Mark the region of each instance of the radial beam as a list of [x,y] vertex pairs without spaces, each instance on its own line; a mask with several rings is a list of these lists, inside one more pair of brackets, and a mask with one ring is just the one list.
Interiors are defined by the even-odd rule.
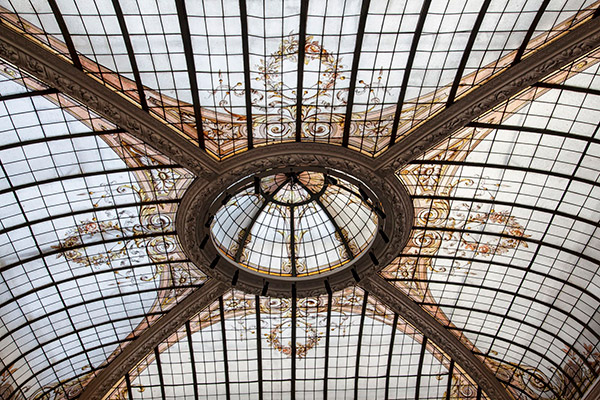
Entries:
[[304,75],[306,39],[306,32],[309,0],[301,0],[301,7],[299,33],[298,58],[296,96],[296,124],[295,141],[300,142],[302,138],[302,130],[303,118],[302,114],[303,106],[302,108],[304,89],[303,81]]
[[137,338],[130,343],[100,372],[87,385],[78,400],[100,400],[113,387],[141,360],[149,354],[154,348],[164,341],[191,318],[203,309],[208,306],[228,289],[227,284],[211,279],[176,305]]
[[70,34],[67,27],[62,14],[55,0],[49,0],[48,2],[51,8],[64,40],[65,44],[67,47],[72,61],[74,66],[79,70],[83,70],[83,68],[78,55]]
[[211,180],[218,172],[217,162],[209,157],[205,152],[200,151],[179,133],[131,102],[79,70],[50,51],[43,48],[3,23],[0,27],[0,56],[15,66],[24,70],[51,87],[75,99],[154,148],[202,178]]
[[549,0],[544,0],[540,6],[524,38],[520,47],[517,52],[513,61],[513,64],[516,64],[521,61],[523,55],[536,29],[538,24],[546,9],[549,3]]
[[244,69],[244,88],[246,112],[246,119],[247,135],[248,149],[254,148],[253,131],[252,102],[251,92],[252,94],[250,67],[249,38],[248,37],[248,21],[246,0],[239,0],[240,20],[242,44],[242,48]]
[[397,132],[404,102],[409,83],[409,78],[411,74],[412,68],[416,55],[418,46],[431,2],[431,0],[425,0],[422,5],[422,6],[418,22],[415,29],[411,46],[403,76],[400,92],[398,99],[390,138],[389,147],[391,147],[396,141]]
[[123,12],[119,2],[119,0],[112,0],[112,2],[122,35],[128,57],[138,93],[140,105],[145,112],[150,111],[146,100],[145,90],[142,82],[140,73],[129,33]]
[[176,5],[185,56],[191,95],[194,113],[194,117],[198,138],[198,145],[203,151],[205,148],[205,140],[199,94],[197,79],[197,70],[195,65],[193,48],[185,3],[183,0],[177,0]]
[[349,143],[350,133],[352,118],[352,109],[354,105],[354,100],[357,78],[359,71],[359,64],[363,40],[365,32],[367,16],[370,4],[370,0],[362,0],[362,4],[361,11],[356,39],[354,52],[347,100],[342,142],[342,146],[348,147]]
[[401,168],[408,161],[417,158],[427,150],[487,111],[507,100],[529,86],[534,84],[549,74],[585,55],[600,45],[600,18],[596,18],[587,21],[536,51],[530,56],[496,76],[456,101],[450,106],[418,127],[376,159],[377,168],[383,173],[390,174]]
[[479,32],[482,23],[486,15],[491,0],[484,0],[483,4],[473,27],[465,49],[464,51],[451,88],[447,100],[447,107],[454,103],[459,86],[461,81],[474,44]]
[[377,273],[360,281],[359,285],[373,296],[381,301],[402,317],[435,344],[452,359],[456,361],[464,370],[469,371],[469,374],[490,398],[497,400],[510,400],[511,397],[504,387],[488,367],[467,348],[456,336],[446,329],[433,317],[406,295],[388,283]]

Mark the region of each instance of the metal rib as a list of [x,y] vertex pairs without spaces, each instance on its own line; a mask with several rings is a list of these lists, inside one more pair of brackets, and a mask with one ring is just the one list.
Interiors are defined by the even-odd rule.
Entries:
[[265,196],[262,204],[250,221],[243,235],[238,244],[238,248],[235,255],[234,260],[239,263],[244,250],[245,244],[252,229],[258,218],[264,209],[270,201],[279,191],[282,188],[290,181],[287,179],[269,195],[271,196]]
[[523,40],[521,45],[518,50],[513,61],[512,65],[514,65],[521,61],[523,55],[534,33],[537,26],[547,7],[549,3],[549,0],[544,0],[534,18]]
[[306,35],[306,30],[308,11],[308,0],[301,0],[300,25],[299,29],[298,62],[298,66],[296,91],[296,127],[295,138],[296,142],[300,142],[302,135],[302,127],[303,119],[302,115],[303,97],[303,90],[304,92],[303,84],[305,57]]
[[79,70],[83,70],[83,68],[70,34],[61,12],[55,0],[48,0],[50,6],[54,15],[64,40],[69,52],[72,61],[74,66]]
[[404,72],[401,88],[396,107],[389,145],[390,148],[395,143],[400,119],[404,102],[415,57],[419,42],[425,22],[431,2],[431,0],[425,0],[423,3],[418,21],[413,38],[409,55]]
[[357,76],[362,45],[370,2],[370,0],[363,0],[362,3],[361,12],[356,39],[354,52],[351,72],[351,76],[348,91],[348,96],[346,104],[346,112],[344,120],[344,126],[342,142],[342,147],[348,147],[349,144],[350,128],[352,120],[352,111],[354,100]]
[[389,348],[388,353],[387,365],[386,369],[385,390],[385,400],[389,399],[390,380],[391,374],[392,361],[393,355],[393,351],[395,340],[396,332],[399,316],[397,313],[394,313],[394,319],[392,325],[392,329]]
[[473,46],[488,8],[491,0],[485,0],[481,8],[472,30],[468,41],[465,50],[462,55],[461,61],[458,68],[447,100],[446,107],[447,107],[454,103],[455,97],[460,83]]
[[139,97],[139,101],[142,109],[145,111],[149,110],[145,95],[145,91],[142,83],[140,74],[132,44],[123,13],[120,5],[119,0],[112,0],[113,5],[122,34],[135,82]]
[[183,44],[191,93],[198,140],[198,144],[201,149],[205,149],[205,142],[202,117],[196,73],[193,49],[186,8],[184,0],[176,0],[177,11]]
[[252,90],[251,84],[250,69],[249,47],[248,36],[248,24],[246,0],[239,0],[240,18],[242,37],[242,48],[244,69],[246,118],[248,149],[254,148],[253,135],[252,98],[251,96]]
[[[336,222],[331,214],[318,197],[315,197],[314,200],[317,204],[321,208],[333,225],[337,235],[339,236],[341,242],[344,246],[350,260],[354,259],[354,255],[346,239],[343,234],[341,229]],[[310,194],[314,194],[310,189],[300,182],[297,183],[306,190]]]

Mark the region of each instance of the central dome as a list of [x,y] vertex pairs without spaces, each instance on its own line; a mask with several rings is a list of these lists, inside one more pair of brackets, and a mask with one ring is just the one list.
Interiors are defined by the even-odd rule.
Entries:
[[211,224],[211,236],[218,250],[231,261],[244,268],[259,273],[288,277],[299,277],[323,273],[350,263],[364,253],[372,243],[378,230],[378,217],[374,210],[377,206],[369,196],[357,186],[358,182],[354,179],[336,171],[289,170],[268,175],[247,177],[237,184],[235,193],[226,195]]

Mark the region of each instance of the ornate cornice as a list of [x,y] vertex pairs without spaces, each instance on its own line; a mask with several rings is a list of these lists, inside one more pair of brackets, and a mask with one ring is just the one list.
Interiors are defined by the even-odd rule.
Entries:
[[208,155],[164,123],[158,120],[135,105],[52,53],[0,23],[0,56],[14,65],[31,74],[36,78],[87,106],[109,120],[199,176],[209,180],[218,169],[216,161],[212,160]]
[[511,396],[486,365],[459,341],[457,337],[447,330],[433,317],[406,295],[383,279],[378,273],[358,282],[360,286],[389,307],[417,329],[425,336],[439,347],[443,352],[447,354],[466,371],[469,376],[473,378],[490,399],[499,400],[512,400]]
[[268,155],[263,148],[247,152],[224,163],[220,175],[210,182],[195,181],[186,192],[178,209],[177,218],[177,228],[183,248],[190,259],[208,275],[221,281],[231,283],[234,272],[238,274],[236,287],[248,293],[261,294],[264,285],[268,281],[268,295],[275,297],[291,297],[292,283],[296,283],[296,292],[299,297],[315,296],[326,293],[325,278],[332,290],[341,290],[355,283],[355,277],[350,269],[343,268],[305,278],[278,278],[264,274],[254,274],[232,264],[222,256],[216,267],[209,268],[219,254],[210,238],[210,226],[207,222],[221,205],[216,199],[235,183],[246,177],[273,170],[291,168],[316,168],[339,171],[357,179],[366,185],[362,189],[373,194],[381,203],[385,218],[379,218],[380,228],[386,235],[387,242],[378,234],[369,252],[377,259],[379,267],[375,265],[369,256],[358,258],[351,266],[360,278],[373,274],[393,260],[407,241],[413,224],[413,208],[411,199],[400,181],[393,176],[383,177],[371,168],[372,160],[358,156],[354,151],[330,145],[298,143],[287,143],[268,148]]
[[430,148],[443,140],[459,129],[465,127],[469,122],[515,95],[520,91],[542,79],[546,76],[600,46],[600,18],[591,19],[541,48],[534,53],[469,93],[441,112],[424,123],[376,159],[377,168],[386,174],[390,174],[399,169],[407,162],[418,157]]
[[204,285],[193,292],[182,301],[176,305],[137,338],[130,343],[103,369],[93,379],[85,388],[79,399],[84,400],[100,400],[113,387],[132,369],[157,346],[164,341],[172,334],[203,309],[207,307],[227,290],[228,286],[221,282],[210,279]]

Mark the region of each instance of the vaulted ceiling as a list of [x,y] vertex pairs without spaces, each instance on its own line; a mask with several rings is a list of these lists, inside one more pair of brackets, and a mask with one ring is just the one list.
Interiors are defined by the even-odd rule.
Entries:
[[[317,1],[185,0],[0,0],[0,399],[178,399],[182,398],[593,399],[600,395],[600,17],[600,2],[580,0]],[[207,243],[222,252],[213,259],[205,257]],[[297,204],[315,211],[295,214]]]

